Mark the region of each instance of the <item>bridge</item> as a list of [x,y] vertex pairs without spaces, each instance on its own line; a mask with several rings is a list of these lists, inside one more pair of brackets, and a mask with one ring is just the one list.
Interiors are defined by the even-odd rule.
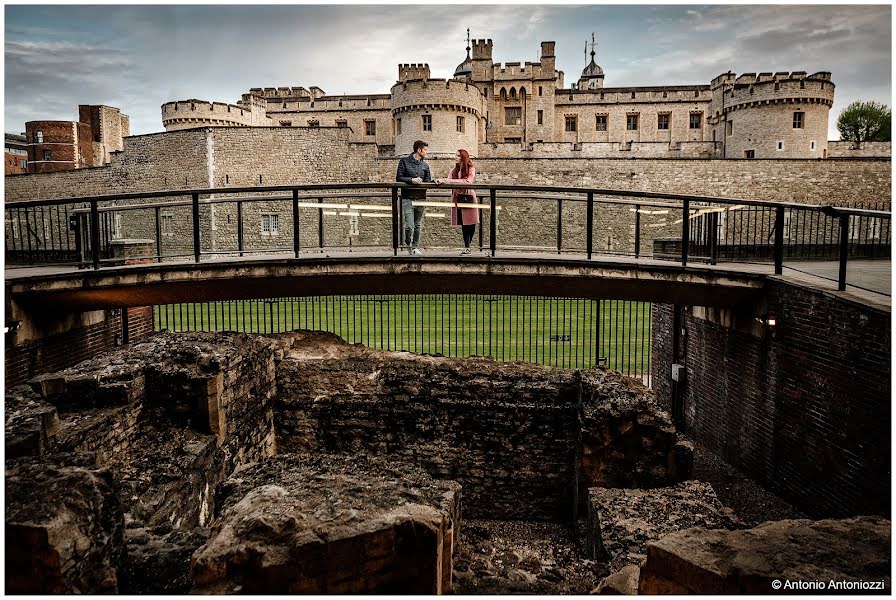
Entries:
[[[6,203],[6,297],[23,306],[71,311],[244,298],[361,293],[512,293],[561,297],[612,298],[704,306],[751,306],[770,276],[848,293],[873,303],[889,305],[890,212],[876,210],[637,191],[541,186],[475,185],[481,196],[478,252],[462,259],[445,249],[447,225],[439,232],[424,231],[425,258],[400,255],[403,227],[400,194],[406,183],[354,183],[161,191]],[[334,229],[334,215],[374,222],[367,244],[353,244],[353,237],[325,243],[326,229]],[[427,209],[452,209],[448,191],[464,185],[428,186],[429,198],[414,203]],[[262,234],[245,222],[261,214]],[[144,234],[137,240],[120,239],[122,230]],[[265,235],[263,219],[278,235]],[[223,234],[225,214],[231,237]],[[607,250],[598,242],[607,237]]]

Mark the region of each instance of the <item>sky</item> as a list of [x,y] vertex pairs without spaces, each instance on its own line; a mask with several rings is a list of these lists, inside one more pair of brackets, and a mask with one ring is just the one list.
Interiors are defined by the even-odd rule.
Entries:
[[830,71],[837,90],[829,121],[829,139],[837,139],[836,117],[853,100],[872,100],[891,105],[891,5],[589,5],[517,4],[461,6],[413,3],[408,5],[153,5],[5,5],[4,131],[20,134],[29,120],[77,120],[78,104],[103,104],[117,107],[129,116],[132,136],[162,131],[161,104],[189,98],[234,103],[252,87],[318,86],[328,94],[387,94],[398,77],[398,63],[429,63],[433,78],[450,78],[465,55],[467,27],[473,39],[491,38],[494,62],[537,62],[541,41],[556,41],[556,68],[565,72],[565,85],[575,82],[587,62],[584,43],[597,34],[597,63],[604,68],[606,87],[706,84],[722,72]]

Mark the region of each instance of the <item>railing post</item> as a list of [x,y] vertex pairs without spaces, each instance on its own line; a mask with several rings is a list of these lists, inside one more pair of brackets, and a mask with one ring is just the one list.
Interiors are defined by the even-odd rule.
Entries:
[[[318,229],[319,247],[323,253],[324,245],[324,209],[319,207],[319,225]],[[323,204],[323,198],[319,198],[318,201],[319,204]]]
[[243,257],[244,243],[244,233],[242,211],[242,200],[237,200],[237,240],[238,244],[239,256]]
[[490,246],[491,256],[494,257],[496,253],[497,214],[496,197],[496,189],[492,188],[490,191]]
[[122,307],[121,310],[122,340],[122,345],[127,345],[129,342],[129,330],[128,311],[128,307]]
[[193,235],[193,241],[195,262],[200,262],[201,245],[199,215],[199,193],[192,193]]
[[774,249],[774,274],[781,275],[783,271],[783,250],[784,228],[784,216],[785,210],[783,206],[776,207]]
[[299,200],[298,189],[293,189],[292,192],[293,226],[293,231],[294,233],[293,238],[295,258],[299,258],[300,252],[300,228],[299,205]]
[[562,216],[563,200],[558,198],[557,203],[557,232],[556,236],[557,246],[557,253],[561,255],[562,247]]
[[685,199],[683,202],[682,238],[682,245],[681,254],[682,266],[686,266],[688,261],[690,229],[689,216],[689,200]]
[[399,244],[399,213],[398,190],[397,186],[392,186],[391,189],[392,211],[392,238],[393,256],[397,256]]
[[99,232],[99,225],[98,200],[90,200],[91,237],[91,251],[93,266],[94,270],[99,269],[100,257],[100,250],[99,245],[100,241]]
[[155,232],[156,236],[157,258],[157,262],[162,262],[162,244],[160,214],[161,207],[157,206],[155,209]]
[[635,257],[639,259],[640,253],[640,233],[641,209],[640,204],[636,204],[635,207]]
[[586,213],[586,252],[588,261],[592,258],[593,246],[593,203],[594,197],[593,192],[588,192],[587,196]]
[[848,252],[849,216],[847,213],[840,216],[840,233],[839,256],[839,266],[838,291],[846,291],[846,279],[847,257]]

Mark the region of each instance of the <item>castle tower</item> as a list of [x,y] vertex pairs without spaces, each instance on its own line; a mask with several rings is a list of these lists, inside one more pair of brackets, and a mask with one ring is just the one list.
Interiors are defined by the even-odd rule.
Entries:
[[834,87],[829,72],[818,72],[811,75],[801,71],[788,72],[745,73],[735,78],[733,73],[723,74],[712,81],[711,119],[715,120],[716,141],[723,142],[724,158],[826,158],[829,111],[833,101]]

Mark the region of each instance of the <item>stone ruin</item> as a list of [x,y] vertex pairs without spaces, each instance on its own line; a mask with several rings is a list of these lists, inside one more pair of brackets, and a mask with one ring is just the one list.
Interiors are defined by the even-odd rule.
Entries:
[[[297,332],[264,337],[243,334],[165,334],[6,391],[6,593],[428,593],[589,591],[551,585],[568,574],[563,565],[541,565],[523,553],[493,552],[487,558],[480,542],[490,527],[507,532],[522,524],[584,524],[580,567],[597,578],[606,575],[599,592],[704,591],[709,589],[756,591],[774,570],[766,564],[762,577],[744,571],[718,573],[713,580],[700,565],[686,566],[689,543],[708,561],[728,541],[728,555],[747,556],[738,519],[719,502],[710,485],[689,480],[694,459],[690,444],[679,439],[669,416],[640,383],[604,369],[572,371],[524,364],[379,351],[348,344],[329,333]],[[889,588],[889,521],[868,518],[842,527],[852,547],[865,547],[861,573],[834,562],[831,570],[844,576],[885,576]],[[811,532],[822,525],[783,521],[770,540],[787,547],[790,527],[805,548],[818,538],[826,543],[835,523],[813,538]],[[505,586],[489,569],[513,566]],[[825,544],[818,544],[812,559],[825,566]],[[800,571],[785,559],[773,567]],[[886,572],[874,556],[886,556]]]

